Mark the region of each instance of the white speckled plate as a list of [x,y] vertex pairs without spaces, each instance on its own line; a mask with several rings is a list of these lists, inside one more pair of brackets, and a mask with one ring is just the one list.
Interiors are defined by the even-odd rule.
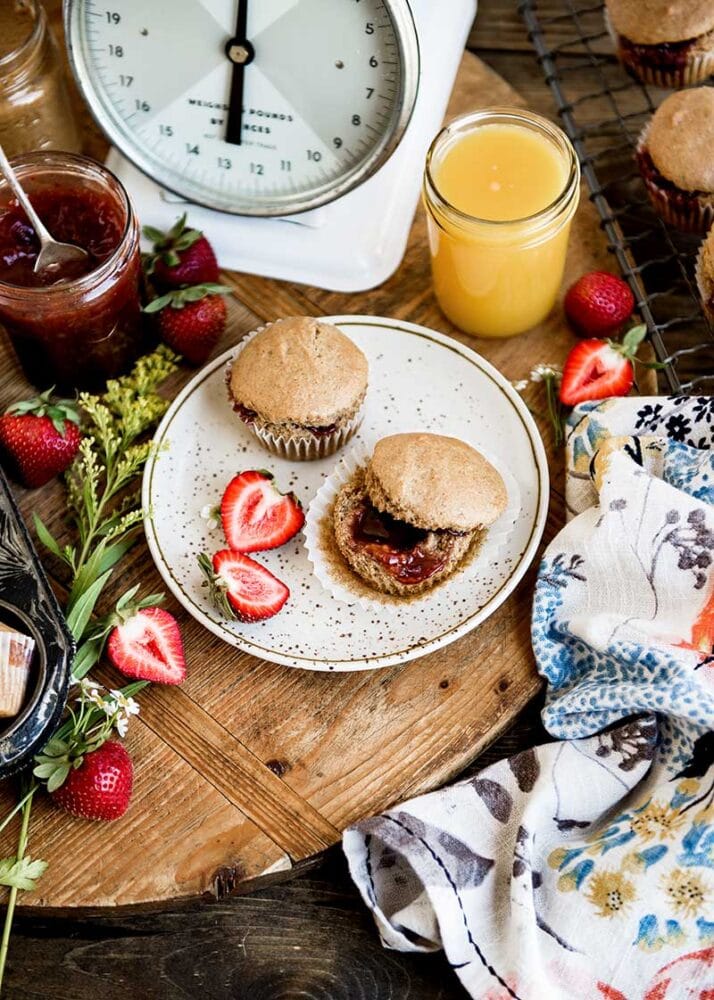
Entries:
[[271,468],[282,491],[294,489],[306,508],[341,456],[310,463],[290,463],[267,453],[232,412],[225,395],[225,366],[233,352],[226,352],[197,373],[171,405],[156,433],[159,450],[146,467],[143,485],[146,535],[151,553],[166,584],[191,615],[217,635],[241,650],[274,662],[307,669],[345,671],[388,666],[413,659],[451,643],[484,621],[511,593],[532,561],[544,528],[548,503],[548,469],[542,441],[528,410],[508,381],[480,356],[443,334],[407,322],[366,316],[328,318],[353,339],[369,358],[370,379],[364,424],[348,449],[359,443],[373,444],[381,437],[401,431],[425,430],[457,436],[507,461],[520,489],[521,513],[495,565],[485,565],[477,580],[458,574],[434,591],[430,602],[385,614],[336,601],[314,577],[301,534],[281,549],[255,556],[290,586],[291,596],[281,613],[268,621],[249,625],[223,620],[208,600],[195,557],[201,550],[212,552],[225,545],[220,527],[212,530],[200,512],[205,506],[218,503],[225,485],[235,473],[248,468]]

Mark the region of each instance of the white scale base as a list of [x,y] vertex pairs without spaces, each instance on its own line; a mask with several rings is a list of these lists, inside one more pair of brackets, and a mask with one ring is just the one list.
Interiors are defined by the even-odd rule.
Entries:
[[291,217],[268,219],[232,215],[191,204],[155,184],[113,148],[106,161],[128,189],[142,223],[166,230],[181,212],[188,211],[190,224],[206,233],[223,268],[314,285],[335,291],[356,292],[382,284],[401,263],[421,187],[424,160],[430,142],[440,127],[476,10],[477,0],[410,0],[421,49],[421,77],[413,117],[398,148],[383,168],[358,188],[326,206]]

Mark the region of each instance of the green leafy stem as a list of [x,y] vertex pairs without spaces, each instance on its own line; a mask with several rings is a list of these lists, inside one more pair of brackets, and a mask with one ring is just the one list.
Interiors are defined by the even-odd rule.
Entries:
[[[68,626],[78,645],[72,676],[79,682],[100,659],[108,633],[129,606],[144,607],[161,602],[163,595],[156,594],[137,600],[138,586],[131,589],[119,600],[115,612],[98,621],[94,615],[95,607],[117,564],[135,542],[143,515],[137,482],[154,446],[144,438],[164,413],[169,403],[156,390],[178,366],[177,356],[164,345],[138,361],[130,374],[109,382],[102,396],[81,393],[79,399],[84,425],[79,452],[65,479],[69,520],[76,541],[62,546],[35,513],[34,518],[38,539],[68,570],[66,612]],[[65,721],[35,760],[34,776],[25,781],[19,802],[0,823],[0,833],[18,813],[22,813],[16,856],[0,859],[0,883],[11,889],[0,944],[0,987],[1,991],[18,891],[32,890],[48,865],[26,856],[31,808],[36,791],[45,784],[50,792],[58,787],[86,754],[104,743],[114,723],[101,708],[81,701],[78,711],[70,705]],[[121,690],[128,698],[146,685],[138,681]]]

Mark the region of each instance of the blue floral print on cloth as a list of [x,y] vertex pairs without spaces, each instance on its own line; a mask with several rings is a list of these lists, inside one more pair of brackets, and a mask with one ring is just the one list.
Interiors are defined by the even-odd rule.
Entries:
[[577,407],[570,417],[566,451],[569,522],[547,549],[539,573],[533,605],[532,637],[537,666],[548,683],[543,723],[557,740],[490,767],[474,778],[411,801],[348,829],[343,840],[351,872],[388,947],[421,952],[442,949],[470,995],[482,1000],[714,1000],[714,449],[714,400],[707,398],[621,398]]

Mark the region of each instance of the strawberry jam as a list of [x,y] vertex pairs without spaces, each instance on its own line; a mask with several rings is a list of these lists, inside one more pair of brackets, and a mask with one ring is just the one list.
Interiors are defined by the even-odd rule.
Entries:
[[393,577],[402,584],[416,584],[424,582],[446,565],[449,551],[428,551],[425,545],[429,532],[410,525],[374,508],[368,501],[364,501],[355,514],[352,526],[352,533],[355,544],[381,565]]
[[57,269],[44,269],[36,274],[33,269],[40,247],[39,242],[23,211],[13,198],[0,213],[0,281],[13,285],[37,288],[74,281],[90,273],[111,256],[118,246],[122,236],[122,221],[113,202],[97,194],[48,189],[40,192],[31,198],[33,206],[51,234],[59,241],[76,245],[88,251],[87,259],[64,263]]
[[41,219],[55,239],[80,246],[89,253],[87,258],[38,275],[32,270],[40,247],[30,223],[5,184],[0,182],[0,317],[29,380],[41,388],[56,385],[59,390],[100,389],[106,380],[123,372],[145,346],[140,297],[141,274],[138,225],[123,187],[107,170],[94,161],[64,153],[38,153],[16,158],[14,167]]
[[[258,416],[257,412],[237,402],[233,404],[233,409],[244,423],[248,425],[252,425]],[[306,426],[305,430],[309,431],[316,438],[326,437],[337,431],[337,425],[335,423],[325,426]]]
[[638,167],[644,179],[666,196],[667,200],[680,211],[697,210],[700,198],[705,196],[703,192],[689,191],[681,188],[664,176],[657,168],[647,148],[643,147],[637,150],[636,157]]
[[233,408],[241,420],[248,425],[250,425],[254,423],[257,416],[257,412],[246,407],[242,404],[238,403],[234,403]]
[[691,52],[698,40],[695,38],[677,42],[667,42],[648,45],[636,44],[620,34],[619,39],[620,51],[623,61],[628,69],[632,66],[636,69],[641,65],[653,70],[672,71],[681,70],[687,65]]
[[315,437],[320,438],[332,435],[337,429],[337,425],[335,423],[325,426],[308,426],[306,429]]

